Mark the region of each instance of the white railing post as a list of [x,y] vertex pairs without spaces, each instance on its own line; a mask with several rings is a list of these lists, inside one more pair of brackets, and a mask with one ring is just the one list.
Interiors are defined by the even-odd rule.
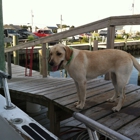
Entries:
[[7,74],[0,70],[0,77],[2,80],[2,84],[4,91],[6,102],[5,110],[6,109],[12,109],[16,107],[11,103],[11,100],[8,86],[7,81],[6,77],[7,78],[10,79],[11,77]]

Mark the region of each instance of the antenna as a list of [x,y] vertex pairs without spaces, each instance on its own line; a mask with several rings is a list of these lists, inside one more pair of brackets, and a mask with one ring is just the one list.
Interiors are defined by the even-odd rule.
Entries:
[[34,17],[32,9],[31,12],[31,21],[32,31],[33,29],[33,19]]
[[[134,2],[136,1],[133,0],[132,5],[132,15],[134,15]],[[130,33],[132,33],[132,24],[130,28]]]
[[134,15],[134,0],[133,0],[132,7],[132,15]]
[[62,21],[62,15],[60,15],[60,23],[61,33],[62,31],[62,23],[63,19]]

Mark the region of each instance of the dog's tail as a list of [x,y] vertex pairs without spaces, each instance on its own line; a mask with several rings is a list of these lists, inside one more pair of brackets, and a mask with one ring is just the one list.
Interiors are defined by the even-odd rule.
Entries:
[[140,72],[140,65],[136,59],[131,55],[131,58],[133,62],[134,67]]

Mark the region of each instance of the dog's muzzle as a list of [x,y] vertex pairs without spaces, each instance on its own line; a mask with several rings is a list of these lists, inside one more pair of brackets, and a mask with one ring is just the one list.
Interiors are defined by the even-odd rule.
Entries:
[[52,61],[50,61],[49,64],[52,68],[52,71],[56,71],[59,70],[63,62],[62,60],[59,65],[54,65],[56,64]]

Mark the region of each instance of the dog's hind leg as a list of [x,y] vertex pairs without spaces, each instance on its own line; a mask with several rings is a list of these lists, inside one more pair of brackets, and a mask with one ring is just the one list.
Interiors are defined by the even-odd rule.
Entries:
[[112,102],[116,101],[116,100],[119,95],[117,83],[116,74],[115,73],[111,73],[111,77],[112,83],[114,87],[115,92],[114,93],[114,94],[111,98],[107,99],[107,101]]
[[116,74],[117,85],[117,89],[118,93],[120,93],[119,101],[118,102],[117,106],[112,108],[113,111],[119,111],[121,108],[124,102],[125,98],[125,87],[126,85],[129,81],[130,77],[133,67],[132,63],[129,63],[123,67],[120,67],[120,68]]
[[117,78],[117,87],[118,89],[117,90],[120,94],[119,100],[117,106],[113,107],[112,109],[115,113],[115,111],[119,111],[121,108],[124,102],[125,98],[125,87],[128,81],[129,81],[129,77],[131,77],[129,75],[125,75],[124,73],[124,75],[120,74],[118,74],[116,78]]

